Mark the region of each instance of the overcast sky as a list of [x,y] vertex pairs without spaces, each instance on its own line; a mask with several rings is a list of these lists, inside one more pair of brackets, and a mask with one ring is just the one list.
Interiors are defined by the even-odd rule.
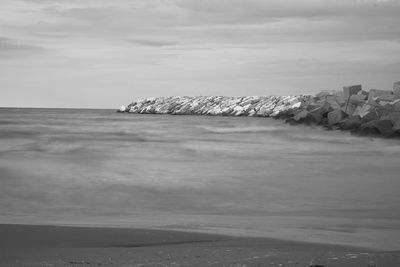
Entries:
[[256,95],[314,93],[320,90],[339,89],[344,85],[361,83],[366,88],[391,89],[393,82],[400,80],[400,0],[179,0],[0,0],[0,106],[117,108],[139,97],[178,95]]

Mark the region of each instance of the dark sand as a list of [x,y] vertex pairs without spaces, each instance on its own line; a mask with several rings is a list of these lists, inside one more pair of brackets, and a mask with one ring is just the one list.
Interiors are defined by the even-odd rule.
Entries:
[[184,232],[159,230],[110,228],[80,227],[17,225],[5,225],[0,225],[0,266],[168,266],[258,266],[309,266],[312,260],[317,264],[331,267],[336,266],[400,266],[400,251],[377,251],[361,248],[321,244],[295,242],[262,238],[248,238]]

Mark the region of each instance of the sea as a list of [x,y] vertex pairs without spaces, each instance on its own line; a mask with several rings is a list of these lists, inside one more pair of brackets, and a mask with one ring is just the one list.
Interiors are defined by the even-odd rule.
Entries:
[[68,109],[0,108],[0,223],[126,227],[163,229],[282,239],[347,245],[389,250],[400,250],[400,140],[354,136],[347,132],[325,130],[318,127],[288,125],[281,121],[269,118],[251,117],[197,116],[117,113],[113,110]]

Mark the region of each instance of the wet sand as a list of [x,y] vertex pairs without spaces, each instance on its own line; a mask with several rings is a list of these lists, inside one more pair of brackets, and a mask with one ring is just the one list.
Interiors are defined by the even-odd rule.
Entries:
[[0,228],[0,266],[247,266],[308,266],[312,263],[330,267],[339,266],[400,266],[400,251],[380,251],[363,248],[333,245],[286,241],[274,239],[237,237],[218,235],[174,231],[141,229],[53,226],[17,225],[3,224]]

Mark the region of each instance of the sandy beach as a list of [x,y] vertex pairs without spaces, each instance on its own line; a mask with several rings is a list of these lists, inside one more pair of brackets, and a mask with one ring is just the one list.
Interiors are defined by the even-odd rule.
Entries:
[[0,266],[308,266],[312,264],[331,267],[338,266],[400,266],[400,251],[380,251],[354,247],[276,240],[278,239],[236,237],[229,236],[173,231],[142,229],[112,228],[56,226],[20,225],[2,224],[0,228]]

